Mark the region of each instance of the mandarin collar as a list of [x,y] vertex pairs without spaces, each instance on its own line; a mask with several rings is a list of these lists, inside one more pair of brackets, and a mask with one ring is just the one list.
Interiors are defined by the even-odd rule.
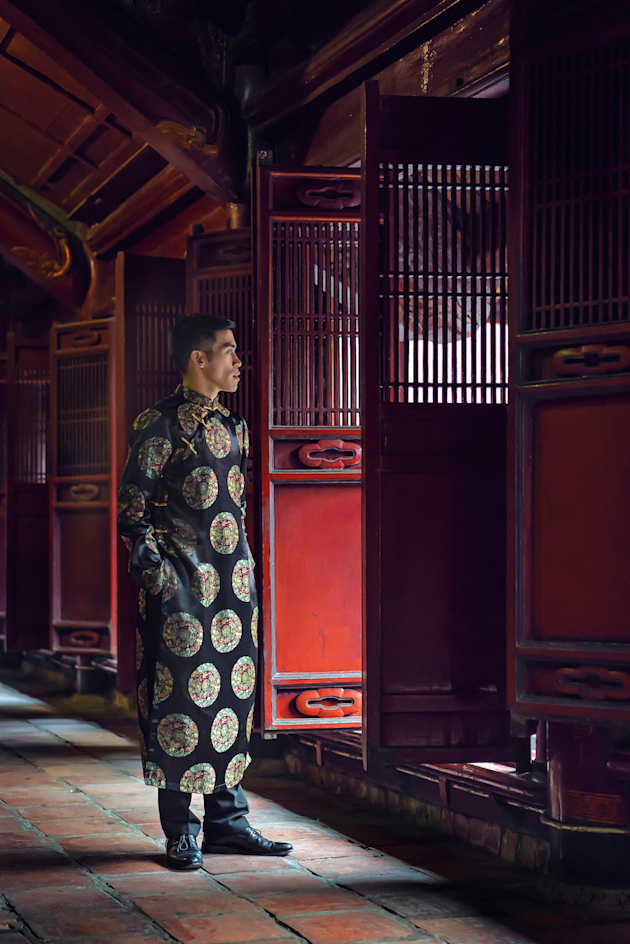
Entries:
[[221,409],[218,396],[213,399],[205,396],[183,385],[179,385],[184,397],[184,398],[208,410],[214,410]]

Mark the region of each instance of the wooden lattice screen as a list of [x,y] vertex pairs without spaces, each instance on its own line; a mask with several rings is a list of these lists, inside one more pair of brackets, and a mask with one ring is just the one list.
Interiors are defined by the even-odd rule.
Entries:
[[389,342],[383,346],[382,396],[385,401],[428,403],[504,403],[507,396],[507,275],[505,231],[508,176],[504,165],[387,163],[380,165],[381,184],[383,277],[381,286],[384,333]]
[[527,64],[530,101],[528,129],[531,139],[526,175],[529,179],[529,252],[531,263],[529,278],[530,304],[524,308],[523,330],[549,330],[630,320],[630,272],[627,254],[630,223],[628,185],[630,166],[630,39],[626,36],[605,44],[591,44],[558,54],[536,57]]
[[56,436],[56,475],[61,476],[107,474],[109,470],[108,410],[109,406],[107,369],[109,360],[106,352],[92,353],[89,348],[83,353],[57,359]]
[[228,407],[252,424],[254,415],[253,404],[253,365],[252,260],[251,231],[245,228],[212,233],[194,235],[188,240],[187,261],[187,311],[221,315],[235,322],[238,354],[242,362],[241,379],[238,390],[233,394],[222,393],[221,399]]

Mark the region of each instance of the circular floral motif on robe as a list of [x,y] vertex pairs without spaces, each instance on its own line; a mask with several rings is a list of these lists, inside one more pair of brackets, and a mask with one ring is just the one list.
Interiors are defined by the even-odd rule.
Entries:
[[145,764],[144,775],[145,784],[163,789],[166,789],[166,779],[163,770],[154,762],[147,761]]
[[191,698],[195,704],[202,708],[210,707],[217,699],[221,686],[221,677],[216,667],[211,663],[203,663],[193,671],[190,677],[188,685],[188,690]]
[[178,580],[176,571],[172,564],[168,561],[163,561],[162,597],[162,601],[168,601],[177,592],[178,586]]
[[216,458],[223,458],[229,454],[231,447],[231,438],[229,433],[218,418],[212,417],[205,430],[206,441],[209,449]]
[[145,652],[142,638],[138,630],[136,630],[136,670],[139,670],[142,664],[144,657]]
[[164,576],[164,560],[158,566],[151,570],[143,570],[142,577],[148,591],[154,595],[156,595],[161,592],[163,586]]
[[196,598],[204,607],[208,607],[213,603],[217,596],[220,588],[220,579],[217,570],[210,564],[201,564],[194,574],[191,583],[191,588],[192,592]]
[[234,566],[232,577],[232,586],[235,594],[239,600],[246,602],[250,601],[250,569],[248,560],[240,559]]
[[153,700],[156,705],[166,700],[172,694],[173,688],[173,677],[169,668],[161,662],[156,662]]
[[152,527],[146,532],[144,540],[146,547],[157,555],[159,551],[154,531]]
[[210,539],[212,546],[216,552],[223,554],[231,554],[237,546],[239,538],[238,526],[234,517],[230,512],[221,512],[214,519],[210,527]]
[[246,725],[246,732],[247,740],[250,741],[253,728],[254,716],[254,707],[253,704],[248,714]]
[[204,412],[202,407],[198,404],[190,402],[186,402],[179,405],[177,409],[178,421],[185,435],[189,437],[194,436],[200,421],[200,417],[203,418]]
[[146,620],[146,591],[143,587],[139,589],[138,596],[138,610],[140,617],[144,620]]
[[174,713],[166,716],[159,722],[157,730],[157,737],[159,745],[166,754],[173,757],[184,757],[191,753],[197,745],[199,738],[199,733],[197,725],[189,716],[179,713]]
[[232,670],[231,677],[232,688],[237,698],[242,699],[249,698],[253,693],[255,685],[255,667],[252,659],[248,656],[242,656],[235,664]]
[[230,496],[236,505],[240,507],[245,482],[244,477],[238,466],[234,465],[229,471],[227,479],[228,489]]
[[240,452],[243,453],[243,444],[244,446],[243,437],[243,425],[242,421],[237,423],[235,427],[235,431]]
[[122,486],[118,489],[117,502],[117,517],[121,523],[135,524],[141,519],[146,509],[145,497],[138,487],[132,484]]
[[247,760],[245,754],[239,753],[231,759],[227,766],[225,774],[225,787],[231,788],[237,785],[242,779],[247,766]]
[[149,408],[138,415],[133,424],[133,430],[138,431],[143,430],[153,423],[160,419],[161,413],[157,410],[153,408]]
[[185,479],[182,488],[183,497],[190,507],[196,510],[204,510],[210,508],[217,498],[218,492],[218,484],[216,475],[213,469],[206,466],[195,468]]
[[148,720],[149,715],[148,696],[148,690],[147,679],[145,678],[140,683],[138,687],[137,698],[139,712],[144,720]]
[[211,732],[211,742],[213,747],[217,752],[222,753],[228,750],[234,743],[238,735],[239,724],[237,716],[233,710],[229,708],[224,708],[218,712],[212,725]]
[[148,478],[154,479],[159,477],[172,451],[172,445],[168,440],[162,437],[154,437],[144,442],[140,448],[138,454],[138,463],[141,470],[145,472]]
[[251,621],[251,628],[252,638],[255,646],[258,647],[258,633],[259,611],[258,607],[255,607],[252,614]]
[[164,641],[170,650],[178,656],[189,657],[195,655],[201,646],[203,639],[203,629],[201,623],[191,614],[180,612],[170,615],[165,621],[162,632]]
[[185,772],[181,779],[179,788],[181,792],[208,794],[213,793],[216,780],[216,774],[214,769],[210,763],[201,763],[193,766]]
[[250,442],[249,431],[246,423],[243,421],[243,448],[246,456],[249,456]]
[[170,524],[166,533],[160,532],[159,537],[160,542],[163,546],[173,548],[177,554],[191,555],[197,543],[197,536],[194,528],[179,518],[174,518]]
[[242,624],[238,615],[233,610],[227,609],[218,612],[212,620],[211,629],[211,637],[212,643],[216,650],[221,653],[226,653],[231,651],[237,646],[241,639],[242,635]]

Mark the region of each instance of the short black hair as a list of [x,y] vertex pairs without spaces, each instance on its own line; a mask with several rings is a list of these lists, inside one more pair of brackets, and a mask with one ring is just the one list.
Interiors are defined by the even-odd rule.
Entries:
[[183,317],[177,320],[169,340],[169,349],[172,360],[183,375],[187,373],[190,355],[193,350],[203,350],[209,342],[214,344],[218,332],[226,330],[234,330],[236,326],[235,322],[219,315],[194,313]]

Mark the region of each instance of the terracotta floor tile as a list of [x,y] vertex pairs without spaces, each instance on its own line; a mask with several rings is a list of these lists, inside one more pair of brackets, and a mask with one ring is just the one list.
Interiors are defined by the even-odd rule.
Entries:
[[367,852],[361,855],[356,854],[345,857],[312,859],[308,861],[308,869],[320,875],[333,879],[350,878],[361,880],[365,877],[375,875],[380,878],[391,876],[401,879],[410,876],[416,877],[417,874],[403,865]]
[[139,933],[150,929],[150,924],[142,917],[124,910],[118,905],[118,911],[103,910],[95,911],[72,910],[48,912],[30,916],[28,922],[31,929],[44,941],[51,941],[61,938],[86,937],[97,928],[100,935],[112,937],[120,935],[124,940],[128,934]]
[[65,861],[60,866],[51,868],[12,869],[5,872],[0,871],[0,887],[5,891],[14,888],[40,888],[70,886],[92,886],[93,882],[90,875],[70,866]]
[[74,856],[82,858],[86,856],[103,855],[111,853],[138,853],[145,852],[149,853],[157,851],[155,842],[144,836],[136,830],[129,827],[129,833],[118,831],[111,834],[103,834],[93,839],[80,837],[64,839],[62,843],[64,849]]
[[37,821],[82,818],[89,817],[95,815],[108,815],[96,806],[87,801],[83,801],[79,804],[73,803],[65,805],[39,806],[19,806],[16,811],[26,819],[33,823],[39,822]]
[[[126,934],[119,944],[167,944],[167,937],[155,931],[153,933],[143,934]],[[95,936],[70,939],[66,939],[59,944],[114,944],[111,935]],[[172,944],[171,940],[168,944]]]
[[119,820],[108,819],[105,813],[88,818],[70,818],[46,820],[41,820],[36,822],[37,827],[48,836],[62,839],[86,836],[120,830],[123,825]]
[[173,892],[154,895],[134,896],[131,900],[152,919],[158,922],[163,918],[186,918],[198,916],[210,916],[229,913],[250,913],[262,916],[263,912],[254,904],[227,891],[189,891],[181,888]]
[[350,942],[369,941],[381,943],[386,940],[395,941],[414,941],[418,939],[416,931],[407,924],[392,917],[372,912],[360,912],[354,911],[323,915],[287,916],[283,921],[313,944],[346,944]]
[[188,892],[205,892],[210,893],[220,890],[220,886],[200,869],[192,872],[177,872],[165,868],[159,871],[145,872],[141,874],[115,875],[106,875],[106,882],[120,892],[129,897],[138,898],[142,896],[171,895],[177,895]]
[[317,839],[306,838],[293,841],[293,850],[290,855],[299,860],[353,856],[364,852],[360,847],[348,841],[333,838]]
[[343,838],[336,833],[328,830],[324,827],[313,824],[314,825],[306,824],[303,825],[287,824],[286,827],[280,826],[273,826],[265,827],[264,832],[265,837],[275,840],[294,842],[300,840],[316,841],[321,840],[342,842]]
[[[532,939],[517,932],[505,927],[490,919],[478,917],[462,917],[458,918],[430,919],[411,919],[414,924],[444,940],[451,944],[532,944]],[[587,944],[596,944],[595,939],[589,938]],[[615,939],[614,944],[621,944],[620,940]]]
[[166,837],[160,823],[156,824],[146,824],[136,827],[145,835],[157,841],[164,842],[165,838]]
[[[256,900],[261,896],[311,890],[325,893],[333,887],[330,883],[321,878],[306,872],[296,870],[269,872],[265,871],[224,874],[217,875],[217,881],[240,895]],[[266,863],[261,862],[260,867],[265,869]]]
[[90,871],[100,875],[133,874],[140,872],[159,872],[167,870],[165,855],[157,852],[152,855],[131,853],[126,855],[120,854],[83,856],[81,861]]
[[51,787],[42,791],[30,790],[26,791],[22,790],[13,792],[4,791],[0,794],[2,799],[9,807],[18,808],[29,806],[52,806],[64,804],[81,805],[86,804],[87,800],[69,789],[56,789]]
[[[95,798],[98,805],[106,809],[117,810],[143,809],[147,808],[148,799],[146,793],[130,794],[123,795],[112,791],[111,795]],[[157,808],[157,799],[155,799],[155,805]],[[149,789],[145,787],[145,792]]]
[[237,914],[226,914],[213,917],[203,917],[188,919],[164,919],[159,922],[162,927],[183,944],[237,944],[248,941],[276,940],[290,937],[289,933],[271,918]]
[[27,915],[31,912],[39,912],[53,910],[57,908],[73,910],[83,909],[120,908],[116,901],[104,891],[93,885],[92,887],[75,888],[33,889],[13,889],[6,892],[7,896],[20,914]]
[[[339,877],[338,882],[359,894],[374,898],[378,896],[394,894],[416,894],[419,890],[451,887],[443,879],[430,873],[420,872],[399,873],[394,871],[388,874],[382,875],[376,874],[357,878],[352,875]],[[310,861],[307,867],[311,867]]]
[[157,811],[157,803],[156,806],[150,808],[133,810],[117,811],[120,818],[133,825],[142,825],[146,824],[155,825],[160,825],[159,815]]
[[256,901],[268,911],[284,920],[285,916],[301,914],[320,914],[324,912],[349,911],[370,909],[374,910],[375,906],[370,901],[346,891],[329,886],[322,888],[277,893],[271,892],[261,893],[256,896]]
[[213,875],[226,874],[237,872],[250,871],[260,868],[266,871],[282,871],[296,869],[296,864],[292,861],[283,857],[235,855],[219,855],[205,854],[204,859],[204,869]]
[[458,900],[443,893],[434,893],[427,891],[425,887],[420,886],[414,893],[376,895],[370,896],[374,902],[404,917],[424,918],[453,917],[470,917],[479,915],[479,910],[469,903]]
[[529,899],[510,899],[501,901],[498,905],[498,911],[503,912],[527,924],[539,927],[550,928],[576,926],[576,917],[548,907],[541,902]]

